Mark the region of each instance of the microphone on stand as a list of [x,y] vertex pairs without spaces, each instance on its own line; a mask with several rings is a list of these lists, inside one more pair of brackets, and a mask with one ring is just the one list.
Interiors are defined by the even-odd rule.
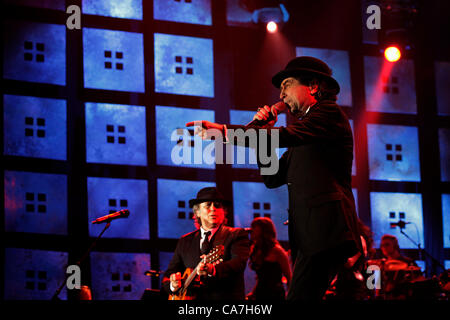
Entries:
[[120,218],[126,218],[128,217],[130,213],[128,209],[124,209],[119,211],[100,217],[93,221],[92,220],[92,224],[98,224],[106,222],[110,222],[112,220]]
[[282,101],[280,101],[271,106],[272,113],[271,111],[270,113],[269,111],[269,115],[268,119],[264,120],[261,120],[255,119],[248,123],[246,126],[252,125],[261,126],[265,125],[271,121],[275,119],[275,115],[272,112],[275,112],[276,115],[286,109],[287,105]]
[[390,223],[391,228],[395,228],[397,225],[400,229],[404,229],[406,224],[411,224],[411,222],[407,222],[400,220],[399,221],[394,223]]

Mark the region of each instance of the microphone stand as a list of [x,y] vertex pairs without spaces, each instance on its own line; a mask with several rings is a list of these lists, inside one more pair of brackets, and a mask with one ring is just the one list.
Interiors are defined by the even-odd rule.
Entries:
[[400,228],[400,233],[402,234],[408,239],[416,246],[418,247],[419,251],[419,260],[422,260],[422,253],[426,253],[424,254],[431,259],[433,263],[439,266],[445,271],[446,271],[445,267],[436,259],[424,249],[422,248],[420,243],[417,243],[411,238],[403,231],[404,227],[403,228],[399,226]]
[[[111,220],[107,220],[107,222],[103,230],[102,231],[92,243],[80,260],[77,261],[75,265],[80,266],[83,261],[85,260],[92,250],[105,231],[109,228],[111,224]],[[63,288],[66,283],[68,277],[67,272],[64,280],[56,291],[51,299],[52,300],[60,300],[58,297]]]

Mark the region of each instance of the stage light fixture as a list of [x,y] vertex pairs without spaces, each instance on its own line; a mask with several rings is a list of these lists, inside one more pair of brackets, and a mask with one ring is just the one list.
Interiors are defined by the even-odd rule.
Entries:
[[[250,13],[251,13],[253,22],[262,26],[266,26],[266,29],[270,32],[274,32],[283,26],[289,19],[289,14],[285,6],[280,2],[283,0],[239,0],[239,6],[240,6]],[[276,24],[276,27],[273,25]]]
[[399,48],[397,46],[391,45],[392,46],[388,46],[384,51],[384,55],[387,61],[392,62],[397,62],[401,57],[401,52]]
[[272,21],[268,22],[266,27],[268,32],[272,33],[275,33],[277,31],[278,27],[276,22]]

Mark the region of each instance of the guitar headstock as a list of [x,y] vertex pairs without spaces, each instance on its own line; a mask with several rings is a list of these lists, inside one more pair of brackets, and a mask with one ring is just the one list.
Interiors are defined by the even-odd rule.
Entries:
[[222,245],[217,245],[211,250],[205,258],[207,263],[212,263],[214,264],[219,263],[223,261],[224,250],[224,246]]

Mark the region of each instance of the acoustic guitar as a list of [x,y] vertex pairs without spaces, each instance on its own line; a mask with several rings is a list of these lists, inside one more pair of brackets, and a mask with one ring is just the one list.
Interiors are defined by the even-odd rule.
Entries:
[[196,298],[193,296],[188,296],[187,294],[188,288],[197,275],[197,269],[201,262],[206,263],[218,264],[223,261],[224,247],[223,245],[218,245],[211,250],[199,263],[194,269],[187,268],[184,273],[182,277],[182,281],[183,285],[176,293],[169,295],[169,300],[193,300]]

